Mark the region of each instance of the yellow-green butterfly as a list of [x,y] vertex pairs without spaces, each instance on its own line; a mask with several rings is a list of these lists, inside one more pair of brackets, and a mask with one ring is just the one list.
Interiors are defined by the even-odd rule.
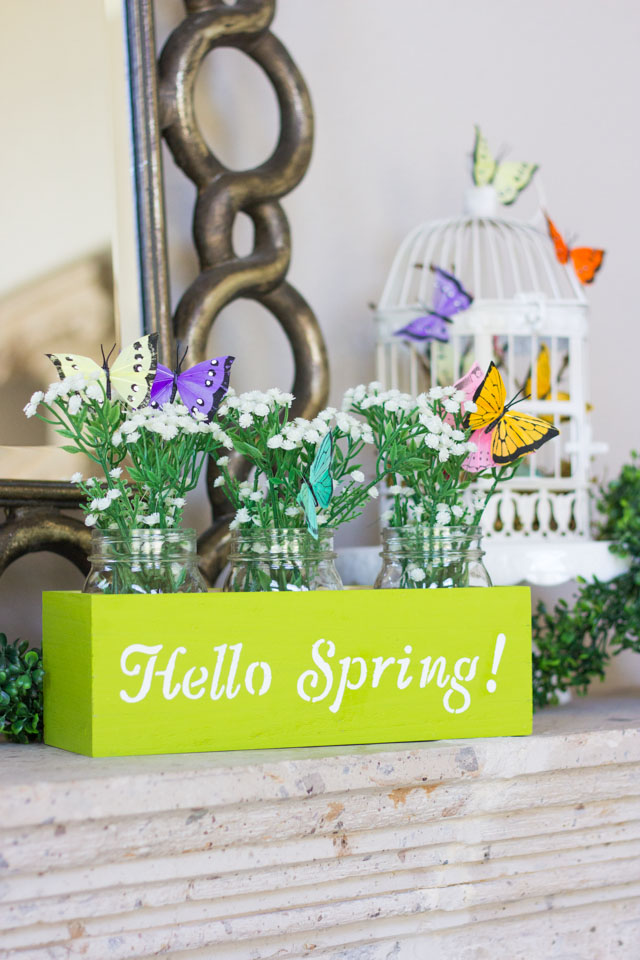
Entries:
[[473,181],[478,186],[494,185],[498,199],[503,205],[511,205],[516,199],[520,192],[528,186],[535,172],[538,168],[537,164],[513,161],[498,163],[490,152],[487,141],[478,126],[476,126],[473,156]]
[[303,508],[305,515],[308,531],[315,540],[318,536],[317,508],[328,508],[333,492],[333,479],[331,471],[333,456],[333,435],[331,431],[325,435],[320,445],[310,468],[308,478],[303,476],[303,483],[296,500]]
[[103,384],[107,399],[111,399],[112,392],[134,409],[148,404],[157,366],[157,343],[158,335],[154,333],[140,338],[122,350],[110,368],[109,360],[115,346],[106,357],[102,349],[102,366],[86,356],[71,354],[46,354],[55,366],[61,380],[79,374],[91,380]]

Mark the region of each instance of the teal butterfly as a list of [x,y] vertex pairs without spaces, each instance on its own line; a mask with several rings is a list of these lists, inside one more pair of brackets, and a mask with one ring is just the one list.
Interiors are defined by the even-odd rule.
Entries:
[[333,495],[333,479],[331,471],[333,456],[333,435],[330,431],[324,438],[311,465],[308,478],[303,476],[303,484],[297,497],[297,501],[303,508],[305,515],[308,531],[315,540],[318,536],[317,508],[327,508]]

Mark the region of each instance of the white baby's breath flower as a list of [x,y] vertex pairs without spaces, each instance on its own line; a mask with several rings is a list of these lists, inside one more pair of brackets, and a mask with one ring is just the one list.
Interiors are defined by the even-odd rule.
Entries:
[[460,411],[460,405],[457,401],[452,398],[446,398],[443,403],[444,408],[447,412],[452,414],[456,413]]
[[216,477],[213,484],[214,488],[218,488],[222,487],[225,483],[225,479],[223,476],[219,476],[217,477]]
[[267,439],[267,447],[271,449],[275,449],[283,447],[284,441],[282,434],[277,434]]
[[282,443],[282,449],[289,451],[296,449],[299,444],[290,439],[285,439]]
[[160,521],[160,515],[158,511],[153,513],[139,518],[140,522],[141,522],[149,526],[157,525]]
[[107,492],[107,498],[111,501],[118,499],[122,496],[122,490],[113,488]]
[[424,441],[425,445],[432,449],[439,449],[440,445],[440,439],[438,435],[430,433],[425,436]]
[[263,496],[262,492],[258,491],[253,491],[250,495],[249,499],[254,502],[262,501],[263,500]]
[[76,472],[70,477],[70,482],[74,484],[79,484],[83,479],[83,474],[80,472]]
[[439,386],[434,386],[429,390],[428,395],[429,399],[434,400],[441,400],[445,394],[445,392],[443,388]]
[[301,511],[300,507],[294,506],[290,506],[285,509],[285,515],[289,517],[295,517],[299,515]]
[[89,384],[86,388],[85,393],[88,398],[95,401],[99,402],[103,401],[105,395],[101,386],[99,383],[94,382]]
[[450,453],[447,448],[441,448],[438,454],[438,458],[440,462],[447,462],[450,457]]
[[86,526],[91,527],[96,525],[98,519],[95,515],[90,513],[85,516],[85,520],[84,522]]
[[318,413],[318,417],[325,422],[329,422],[338,412],[336,408],[332,407],[328,407]]
[[476,403],[472,400],[468,400],[463,403],[466,413],[477,412],[477,407]]
[[36,405],[40,403],[44,398],[44,392],[41,390],[36,390],[32,395],[29,402]]
[[116,479],[120,478],[123,472],[122,468],[116,467],[109,471],[109,475],[112,479]]
[[112,436],[112,442],[111,440],[113,446],[120,446],[123,442],[123,438],[122,434],[120,430],[116,430]]
[[24,414],[28,418],[32,418],[36,414],[37,410],[37,404],[30,402],[28,402],[23,409]]
[[317,430],[313,429],[308,429],[304,434],[303,438],[306,442],[310,443],[317,444],[321,439],[320,435]]
[[459,519],[464,515],[465,511],[462,506],[456,504],[451,507],[451,511],[456,518]]
[[420,582],[425,580],[426,576],[425,571],[417,567],[409,568],[408,574],[411,579],[416,582]]
[[82,405],[82,398],[80,394],[74,394],[69,400],[67,406],[68,413],[73,416],[78,413]]
[[327,524],[328,520],[328,517],[324,514],[318,514],[317,519],[318,526],[319,525],[323,525]]
[[223,456],[218,458],[217,459],[217,464],[222,467],[226,467],[228,465],[229,461],[229,457],[227,456]]
[[244,429],[249,428],[253,425],[254,422],[253,417],[250,413],[246,412],[240,414],[239,421],[239,426]]
[[138,431],[134,431],[133,433],[129,434],[126,441],[128,444],[132,444],[138,441],[139,440],[141,435]]
[[404,489],[401,485],[395,484],[388,488],[388,493],[393,496],[402,495]]
[[379,495],[378,489],[376,487],[372,487],[367,491],[369,496],[373,499],[377,499]]
[[390,509],[383,511],[380,515],[381,521],[384,523],[388,522],[393,517],[393,511]]
[[236,513],[235,519],[240,523],[245,523],[250,522],[251,518],[250,514],[248,509],[243,507],[239,509]]
[[356,482],[361,483],[365,481],[365,476],[363,472],[359,470],[353,470],[350,474],[351,478]]

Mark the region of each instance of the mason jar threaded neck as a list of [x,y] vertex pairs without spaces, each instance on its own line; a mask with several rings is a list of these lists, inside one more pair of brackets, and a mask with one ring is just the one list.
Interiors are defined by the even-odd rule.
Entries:
[[317,539],[313,538],[305,527],[276,528],[255,528],[238,528],[232,532],[229,559],[232,563],[239,560],[246,561],[251,559],[264,560],[266,555],[277,556],[284,558],[303,558],[310,557],[316,560],[334,560],[337,555],[334,550],[333,541],[335,530],[330,528],[319,528]]
[[116,530],[92,530],[90,562],[97,563],[104,561],[117,562],[128,562],[133,558],[169,563],[197,556],[197,535],[195,530],[191,528],[163,529],[152,528],[134,528],[128,531]]
[[485,555],[481,547],[482,528],[478,525],[449,525],[410,524],[404,526],[384,528],[382,532],[382,557],[388,558],[393,556],[411,558],[432,555],[446,556],[447,558],[464,557],[471,559],[480,559]]

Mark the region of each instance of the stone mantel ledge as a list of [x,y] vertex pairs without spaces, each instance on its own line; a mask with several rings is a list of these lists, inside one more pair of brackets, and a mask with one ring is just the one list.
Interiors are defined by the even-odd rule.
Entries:
[[260,960],[317,956],[348,960],[485,960],[548,960],[637,960],[640,937],[640,694],[633,691],[613,697],[584,700],[537,714],[531,737],[106,759],[89,759],[49,747],[0,744],[0,959],[25,960],[120,960],[164,955],[189,960]]

